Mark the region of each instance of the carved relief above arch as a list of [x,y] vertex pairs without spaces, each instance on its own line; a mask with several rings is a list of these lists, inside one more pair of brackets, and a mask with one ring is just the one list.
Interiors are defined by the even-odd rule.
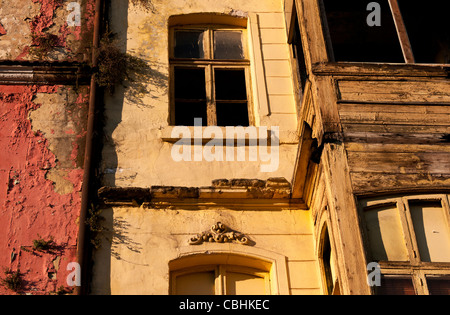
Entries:
[[252,243],[248,237],[238,232],[232,230],[221,222],[218,222],[210,228],[210,230],[200,233],[193,237],[189,239],[188,243],[191,245],[197,245],[201,244],[205,242],[226,243],[235,243],[243,245],[250,245]]

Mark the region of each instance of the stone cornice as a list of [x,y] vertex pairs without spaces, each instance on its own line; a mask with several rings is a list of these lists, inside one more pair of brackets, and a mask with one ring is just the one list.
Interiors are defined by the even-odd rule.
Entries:
[[271,178],[267,180],[249,179],[231,179],[233,180],[222,179],[213,181],[212,186],[200,187],[153,186],[149,188],[125,187],[103,187],[98,191],[98,195],[105,205],[118,206],[143,206],[147,208],[169,208],[202,209],[222,207],[241,209],[261,209],[277,207],[284,208],[295,208],[306,209],[302,200],[297,200],[291,199],[291,185],[285,178]]

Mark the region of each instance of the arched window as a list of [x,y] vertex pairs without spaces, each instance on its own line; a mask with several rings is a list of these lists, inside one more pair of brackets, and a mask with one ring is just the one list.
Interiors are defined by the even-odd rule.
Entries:
[[[257,295],[288,294],[288,289],[285,256],[275,255],[274,260],[263,258],[246,254],[217,251],[212,244],[212,249],[206,253],[187,253],[169,262],[170,281],[169,288],[169,293],[173,295]],[[250,251],[262,251],[257,249],[251,249]]]
[[339,284],[336,267],[335,254],[332,249],[327,226],[325,225],[322,229],[321,238],[321,242],[319,252],[319,258],[323,279],[324,287],[326,288],[324,293],[330,295],[339,295],[340,293]]

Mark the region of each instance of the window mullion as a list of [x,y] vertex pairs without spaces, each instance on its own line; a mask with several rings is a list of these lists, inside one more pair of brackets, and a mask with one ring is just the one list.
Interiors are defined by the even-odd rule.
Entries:
[[209,57],[210,59],[214,59],[214,30],[210,28],[208,31],[209,33],[209,44],[210,42],[209,49]]
[[[207,103],[207,126],[213,126],[217,125],[217,121],[216,114],[214,96],[214,83],[212,63],[208,63],[205,69],[206,71],[206,81]],[[205,30],[207,41],[206,46],[205,44],[207,50],[205,54],[208,60],[212,60],[213,56],[213,32],[211,28]]]
[[450,203],[447,195],[443,195],[441,200],[442,208],[443,206],[444,215],[447,221],[446,221],[449,227],[450,227]]
[[407,246],[410,253],[410,260],[412,264],[418,264],[420,261],[420,257],[417,243],[415,235],[414,228],[412,220],[409,206],[409,202],[408,198],[403,197],[401,203],[403,211],[402,210],[404,221],[404,230],[407,234],[406,239],[407,237]]
[[[250,60],[241,57],[247,57],[245,42],[243,38],[244,31],[239,31],[241,43],[236,43],[235,36],[231,38],[229,43],[222,38],[219,42],[221,43],[220,49],[227,51],[227,43],[231,47],[238,47],[243,50],[244,55],[240,56],[235,56],[236,59],[229,59],[226,54],[223,56],[216,55],[215,48],[217,48],[215,44],[216,26],[199,26],[186,28],[187,35],[192,35],[186,39],[181,38],[185,34],[180,34],[180,42],[185,43],[184,47],[181,43],[178,50],[188,49],[187,53],[174,54],[175,44],[176,29],[171,28],[171,49],[169,61],[171,66],[171,92],[170,100],[174,108],[181,102],[190,103],[179,98],[175,100],[174,68],[178,67],[187,69],[194,68],[201,68],[205,71],[204,75],[205,95],[206,103],[202,99],[197,100],[198,106],[190,112],[188,107],[184,107],[178,112],[185,113],[186,117],[178,119],[185,124],[194,116],[201,114],[204,126],[217,126],[218,123],[232,125],[236,124],[243,125],[253,124],[253,113],[250,89],[251,85],[249,68],[250,64]],[[217,90],[216,73],[219,80],[224,79],[217,73],[216,69],[233,69],[245,71],[245,81],[240,80],[236,84],[238,89],[245,84],[246,92],[246,100],[236,99],[234,107],[226,108],[221,105],[218,108],[217,101],[217,96],[221,94],[216,95]],[[176,124],[176,111],[172,110],[170,116],[171,123]],[[203,75],[201,78],[197,75],[196,79],[186,86],[194,85],[203,80]],[[234,118],[234,108],[239,109],[236,120]],[[228,88],[227,95],[232,93],[233,89]],[[227,87],[226,82],[218,85]],[[219,26],[220,30],[229,30]],[[193,48],[189,50],[189,42]],[[243,108],[245,102],[247,109]],[[228,101],[226,96],[223,101]],[[198,42],[195,36],[199,37]],[[185,29],[180,27],[180,31]],[[200,44],[200,34],[202,39]],[[213,59],[216,57],[222,59]]]
[[223,265],[220,265],[216,266],[216,271],[215,290],[215,294],[218,295],[226,295],[225,276],[225,271],[226,273],[225,266]]
[[429,293],[426,281],[425,273],[421,270],[415,270],[413,273],[413,279],[416,290],[416,293],[419,295],[429,295]]
[[216,126],[217,124],[216,108],[215,99],[214,78],[214,74],[213,67],[211,64],[206,67],[206,80],[207,102],[207,125],[210,126]]

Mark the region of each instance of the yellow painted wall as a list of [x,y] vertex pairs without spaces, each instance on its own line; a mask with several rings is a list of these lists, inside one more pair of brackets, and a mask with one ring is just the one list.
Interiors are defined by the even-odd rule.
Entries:
[[[311,217],[309,211],[301,210],[255,210],[240,211],[221,209],[198,210],[130,208],[121,208],[117,207],[103,210],[102,214],[105,219],[100,248],[94,254],[94,262],[92,289],[92,294],[169,294],[169,262],[180,257],[201,253],[210,253],[234,254],[276,261],[278,271],[272,274],[273,279],[278,285],[278,294],[321,294],[321,287],[317,262],[315,256]],[[198,245],[188,245],[189,238],[207,230],[218,221],[249,237],[252,242],[251,246],[231,243],[209,243]]]
[[[265,180],[271,177],[283,177],[290,181],[293,174],[298,145],[296,112],[282,0],[227,0],[223,1],[201,0],[153,0],[153,10],[147,11],[126,4],[121,0],[112,0],[111,29],[118,34],[118,41],[123,50],[145,61],[149,67],[137,76],[138,81],[126,83],[127,88],[118,87],[114,95],[106,95],[105,106],[107,140],[104,146],[102,168],[104,186],[133,187],[148,187],[157,185],[198,187],[211,185],[212,180],[222,178],[256,178]],[[277,294],[318,294],[322,292],[313,236],[310,212],[289,207],[258,208],[238,210],[240,200],[236,199],[234,209],[211,206],[207,209],[188,210],[181,207],[160,209],[141,207],[113,207],[102,210],[105,229],[101,234],[102,246],[94,252],[92,294],[169,294],[169,262],[175,259],[197,253],[237,254],[259,258],[264,257],[277,266],[277,272],[272,274],[277,284]],[[204,12],[247,16],[254,25],[250,45],[260,42],[251,55],[262,55],[263,59],[251,60],[252,81],[265,82],[266,96],[253,89],[254,98],[267,99],[269,108],[261,108],[262,100],[255,105],[257,126],[278,126],[280,130],[280,162],[277,172],[265,173],[260,171],[260,162],[173,162],[171,155],[172,143],[163,139],[172,130],[168,124],[169,110],[169,89],[168,85],[169,67],[168,52],[169,42],[168,21],[170,16]],[[231,244],[218,244],[188,245],[189,238],[208,229],[219,221],[250,237],[255,242],[250,246]]]

